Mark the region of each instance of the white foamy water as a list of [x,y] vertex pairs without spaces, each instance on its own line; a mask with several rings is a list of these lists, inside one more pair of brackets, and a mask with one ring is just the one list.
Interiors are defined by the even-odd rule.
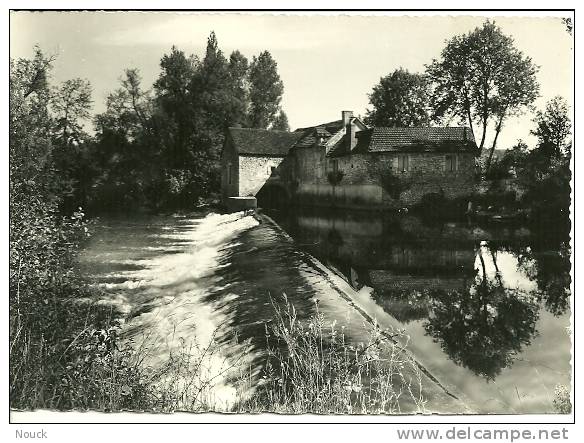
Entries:
[[[215,273],[224,265],[219,263],[232,246],[232,241],[236,236],[258,224],[255,218],[241,212],[226,215],[210,214],[203,218],[191,220],[186,219],[177,227],[162,226],[157,230],[165,232],[146,236],[157,242],[163,241],[181,246],[168,248],[163,245],[137,245],[131,258],[110,256],[108,263],[123,268],[100,274],[102,282],[96,284],[107,291],[107,302],[114,303],[130,316],[122,329],[125,343],[131,346],[143,360],[143,367],[150,368],[162,392],[177,392],[176,408],[194,410],[202,404],[210,404],[214,410],[229,410],[237,399],[238,394],[232,382],[241,368],[245,367],[248,344],[224,340],[233,317],[224,308],[238,296],[227,293],[215,302],[205,299],[211,289],[217,290],[226,287]],[[146,256],[139,258],[135,256],[141,251]]]

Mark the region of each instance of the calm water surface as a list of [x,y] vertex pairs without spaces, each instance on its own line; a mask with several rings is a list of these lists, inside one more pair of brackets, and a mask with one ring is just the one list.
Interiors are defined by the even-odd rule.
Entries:
[[[309,212],[286,216],[272,214],[295,241],[291,242],[283,233],[249,215],[202,213],[179,216],[110,217],[99,220],[92,240],[81,256],[81,265],[94,284],[104,289],[106,300],[130,315],[124,327],[124,338],[147,352],[147,362],[156,366],[188,342],[203,348],[211,339],[220,345],[207,363],[217,382],[213,400],[228,409],[238,396],[229,367],[241,360],[257,377],[266,345],[265,324],[274,318],[272,299],[286,293],[303,319],[315,313],[315,298],[326,318],[344,326],[349,340],[365,340],[364,320],[337,292],[324,275],[304,258],[309,252],[354,288],[354,302],[385,327],[404,328],[409,338],[409,348],[420,363],[473,411],[505,413],[553,412],[553,391],[557,384],[570,385],[570,345],[569,276],[570,264],[568,251],[557,240],[541,245],[526,228],[498,226],[482,227],[464,222],[429,224],[411,215],[389,217],[366,213]],[[429,402],[430,410],[453,412],[441,397]],[[404,413],[412,406],[404,403]]]

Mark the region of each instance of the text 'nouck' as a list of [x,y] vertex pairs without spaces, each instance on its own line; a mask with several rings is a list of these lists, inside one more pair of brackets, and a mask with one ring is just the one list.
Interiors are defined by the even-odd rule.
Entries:
[[43,429],[36,431],[26,431],[21,429],[17,429],[16,432],[16,438],[19,439],[46,439],[47,437],[47,432]]

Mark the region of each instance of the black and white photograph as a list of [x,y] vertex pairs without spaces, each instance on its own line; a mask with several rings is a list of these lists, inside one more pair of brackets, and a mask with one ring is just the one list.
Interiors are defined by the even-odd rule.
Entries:
[[13,10],[9,11],[9,193],[9,294],[8,389],[11,422],[69,421],[69,414],[84,413],[79,420],[106,423],[137,415],[140,421],[196,421],[211,414],[214,422],[279,420],[348,421],[354,419],[463,420],[484,417],[493,424],[501,416],[563,423],[574,419],[574,144],[575,22],[573,10],[528,13],[519,11],[414,11]]

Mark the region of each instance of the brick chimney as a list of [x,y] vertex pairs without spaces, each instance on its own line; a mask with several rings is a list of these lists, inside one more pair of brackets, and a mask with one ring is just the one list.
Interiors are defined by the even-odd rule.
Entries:
[[346,136],[345,139],[345,144],[344,149],[346,153],[350,153],[356,144],[357,140],[356,141],[355,130],[354,125],[350,124],[353,117],[353,111],[342,111],[342,121]]

